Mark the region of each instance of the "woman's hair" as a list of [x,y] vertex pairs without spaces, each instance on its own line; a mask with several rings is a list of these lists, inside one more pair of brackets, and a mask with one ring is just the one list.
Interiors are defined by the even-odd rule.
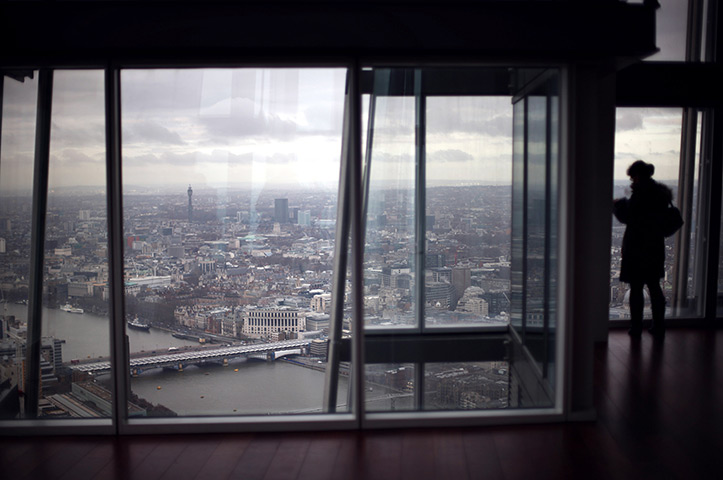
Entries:
[[654,165],[645,162],[641,160],[638,160],[631,164],[627,171],[627,175],[631,177],[637,177],[650,178],[653,176],[655,169]]

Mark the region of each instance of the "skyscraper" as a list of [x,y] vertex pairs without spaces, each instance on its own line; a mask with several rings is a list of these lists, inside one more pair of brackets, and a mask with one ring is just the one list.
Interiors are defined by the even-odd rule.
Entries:
[[275,209],[274,220],[280,224],[284,223],[288,223],[289,218],[288,199],[284,198],[279,199],[275,199]]
[[471,285],[471,271],[469,267],[456,266],[452,268],[451,277],[451,282],[454,289],[452,302],[452,306],[456,308],[457,303],[464,294],[465,290]]
[[188,197],[188,222],[191,223],[192,221],[192,215],[193,211],[192,202],[192,196],[193,192],[190,183],[187,191]]

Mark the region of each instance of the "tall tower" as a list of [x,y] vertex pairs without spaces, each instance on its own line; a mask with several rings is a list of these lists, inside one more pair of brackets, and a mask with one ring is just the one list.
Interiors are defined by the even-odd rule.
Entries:
[[289,222],[289,216],[288,199],[284,198],[279,199],[275,199],[275,221],[281,224]]
[[192,221],[192,215],[193,211],[192,202],[192,196],[193,192],[190,183],[187,191],[188,197],[188,222],[191,223]]

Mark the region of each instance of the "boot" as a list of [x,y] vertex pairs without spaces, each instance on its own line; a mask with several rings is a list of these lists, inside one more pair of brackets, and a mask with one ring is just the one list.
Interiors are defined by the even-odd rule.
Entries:
[[630,329],[628,331],[628,335],[635,338],[639,338],[642,334],[643,327],[642,324],[642,320],[632,320]]

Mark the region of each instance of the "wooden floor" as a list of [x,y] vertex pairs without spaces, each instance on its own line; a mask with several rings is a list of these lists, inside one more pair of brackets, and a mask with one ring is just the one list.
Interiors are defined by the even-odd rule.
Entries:
[[499,427],[320,433],[154,436],[113,438],[103,437],[0,438],[0,478],[5,479],[197,479],[377,479],[536,479],[541,478],[688,479],[723,478],[723,331],[670,330],[664,342],[654,343],[647,333],[638,343],[631,340],[624,331],[611,331],[609,344],[596,349],[596,382],[595,393],[598,421],[585,423]]

